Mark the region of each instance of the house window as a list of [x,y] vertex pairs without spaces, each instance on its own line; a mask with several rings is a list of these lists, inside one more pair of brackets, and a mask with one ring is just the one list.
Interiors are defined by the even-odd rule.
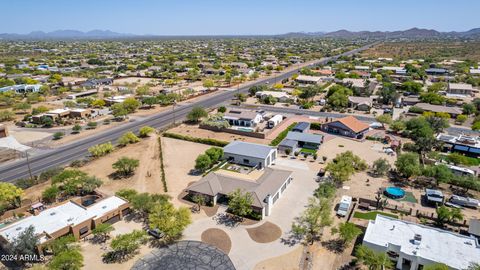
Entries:
[[86,227],[82,227],[79,231],[80,236],[82,236],[88,232],[89,230],[88,226],[84,226]]

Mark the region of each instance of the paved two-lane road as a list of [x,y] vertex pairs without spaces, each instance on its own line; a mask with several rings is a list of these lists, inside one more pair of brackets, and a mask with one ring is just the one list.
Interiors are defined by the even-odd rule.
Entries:
[[[48,169],[68,164],[72,161],[83,158],[88,155],[88,148],[101,143],[109,142],[114,142],[124,133],[130,131],[137,132],[140,127],[148,125],[157,128],[163,128],[173,123],[174,117],[178,120],[183,119],[194,106],[199,106],[208,108],[217,106],[233,98],[235,94],[240,92],[245,93],[251,86],[269,83],[273,78],[265,78],[235,90],[220,93],[213,96],[204,97],[198,101],[191,103],[187,103],[176,107],[175,111],[171,110],[165,111],[134,122],[130,122],[72,143],[58,148],[52,149],[30,157],[30,167],[32,175],[36,175]],[[29,170],[25,158],[17,161],[0,166],[0,181],[12,182],[18,179],[29,177]],[[375,44],[375,43],[335,56],[323,58],[311,64],[311,66],[328,63],[328,61],[335,60],[342,56],[347,56],[362,51]],[[278,74],[275,78],[276,82],[290,77],[299,71],[299,68]]]

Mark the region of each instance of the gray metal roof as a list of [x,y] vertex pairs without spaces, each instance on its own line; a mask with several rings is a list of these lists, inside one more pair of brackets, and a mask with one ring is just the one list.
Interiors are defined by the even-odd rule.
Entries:
[[235,141],[228,144],[228,145],[224,147],[224,153],[229,154],[239,155],[257,158],[264,159],[268,157],[271,151],[276,148],[265,145],[245,142],[237,141]]
[[300,130],[298,131],[302,132],[309,128],[310,127],[310,123],[306,122],[300,122],[291,130]]
[[293,132],[289,131],[286,137],[286,139],[295,141],[299,141],[304,142],[316,144],[321,144],[323,137],[322,135],[306,133]]
[[288,147],[292,147],[290,148],[297,147],[298,141],[294,140],[291,140],[286,138],[280,142],[279,146]]

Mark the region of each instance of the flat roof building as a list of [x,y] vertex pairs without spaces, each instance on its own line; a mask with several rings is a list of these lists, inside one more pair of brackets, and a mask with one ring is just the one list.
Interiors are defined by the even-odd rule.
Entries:
[[376,219],[369,221],[362,244],[379,252],[386,252],[390,258],[396,261],[396,269],[404,269],[417,270],[431,264],[440,263],[446,264],[451,269],[458,270],[462,270],[467,268],[471,262],[480,263],[480,247],[476,238],[462,235],[448,231],[422,225],[392,218],[380,215],[377,215]]
[[116,196],[112,196],[101,200],[87,207],[73,201],[68,201],[60,205],[45,210],[35,215],[26,217],[12,224],[0,229],[0,243],[4,245],[12,242],[26,229],[30,226],[34,226],[35,233],[40,239],[40,246],[59,237],[72,233],[78,239],[83,237],[89,234],[93,228],[99,224],[115,219],[121,218],[125,212],[123,211],[129,208],[128,202]]
[[277,154],[277,148],[265,145],[252,143],[237,141],[233,141],[223,148],[224,152],[224,158],[229,161],[233,163],[254,167],[261,169],[270,165],[276,160]]
[[322,79],[321,77],[313,76],[304,75],[300,75],[294,80],[298,83],[303,84],[319,84]]

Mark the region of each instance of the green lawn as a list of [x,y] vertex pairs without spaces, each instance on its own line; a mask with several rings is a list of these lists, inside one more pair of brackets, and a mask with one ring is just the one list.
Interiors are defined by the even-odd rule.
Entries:
[[398,216],[396,215],[378,211],[374,211],[363,213],[365,212],[359,212],[355,211],[353,217],[361,219],[372,220],[374,220],[378,214],[398,219]]
[[312,149],[302,148],[300,152],[303,153],[312,154],[312,155],[316,153],[317,151]]
[[406,192],[404,197],[399,199],[393,199],[384,195],[382,196],[385,198],[394,200],[399,201],[404,201],[414,203],[418,203],[418,201],[415,197],[412,192]]

